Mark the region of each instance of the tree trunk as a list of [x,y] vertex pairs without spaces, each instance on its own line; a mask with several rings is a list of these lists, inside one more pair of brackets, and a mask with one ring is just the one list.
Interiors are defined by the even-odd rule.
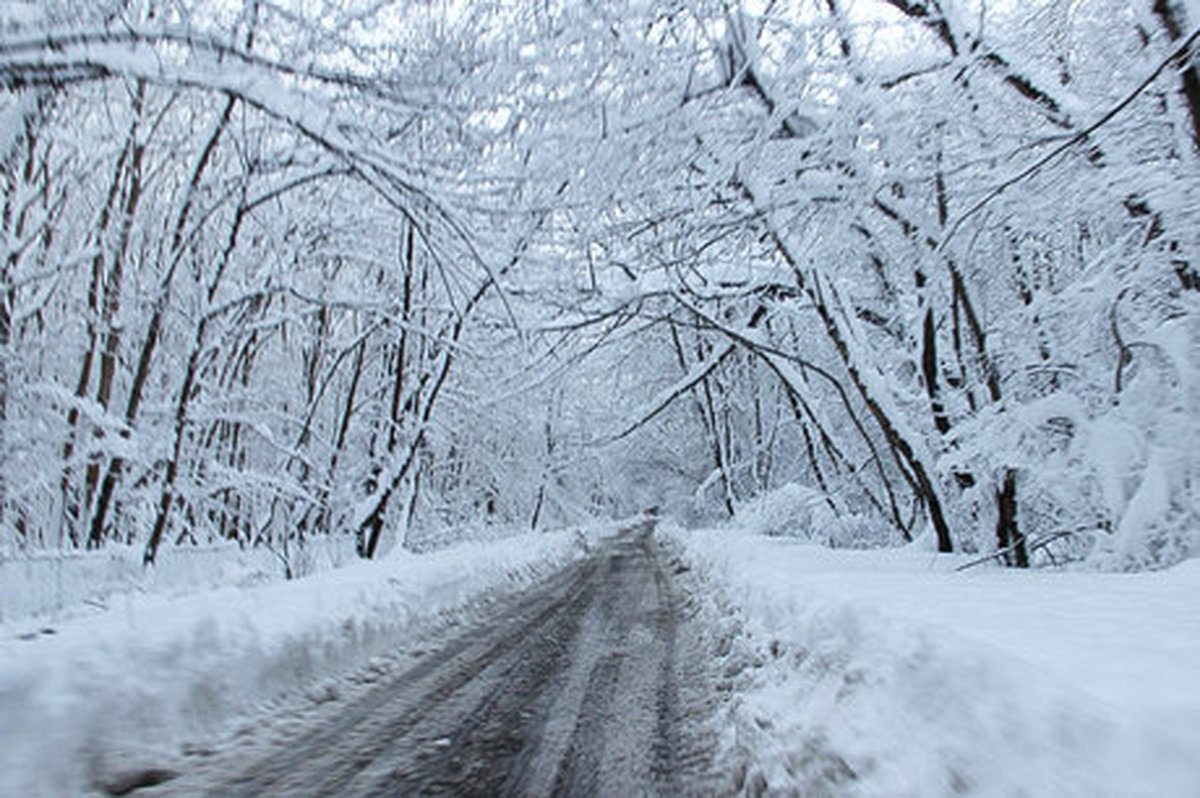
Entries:
[[[103,241],[110,224],[113,212],[119,200],[121,185],[131,147],[127,146],[121,150],[108,190],[106,200],[101,209],[92,238],[97,251],[92,260],[91,282],[88,293],[88,342],[74,392],[75,399],[83,401],[91,384],[91,374],[100,344],[100,331],[97,322],[100,317],[106,271]],[[90,493],[80,498],[72,481],[72,461],[78,432],[79,408],[74,404],[68,412],[67,421],[68,430],[62,453],[63,467],[60,483],[63,521],[73,545],[79,546],[78,529],[85,508],[91,503]]]
[[1026,569],[1029,565],[1028,552],[1024,535],[1020,530],[1017,519],[1017,471],[1009,467],[1004,472],[1000,488],[996,492],[997,520],[996,527],[998,551],[1004,552],[1003,556],[1006,564]]
[[[169,300],[174,273],[185,255],[184,248],[185,235],[196,192],[220,139],[230,120],[236,101],[232,96],[227,102],[192,171],[173,230],[166,271],[159,284],[146,334],[142,343],[124,415],[125,426],[131,431],[135,426],[158,343],[162,334],[162,328]],[[124,466],[124,459],[118,456],[111,460],[105,474],[91,522],[88,542],[90,547],[96,547],[102,541],[116,486],[120,479]],[[147,562],[152,562],[154,557],[148,542],[145,558]]]
[[[1180,67],[1180,93],[1189,116],[1192,128],[1191,133],[1194,147],[1200,152],[1200,72],[1194,58],[1188,63]],[[1170,0],[1153,0],[1152,11],[1159,19],[1171,42],[1177,42],[1182,39],[1187,28],[1186,14],[1182,7]]]
[[[139,82],[134,100],[134,117],[128,138],[128,146],[130,150],[118,238],[104,283],[100,325],[103,334],[96,402],[107,412],[110,403],[120,344],[120,327],[117,318],[120,308],[124,266],[135,215],[142,195],[142,164],[146,146],[138,140],[138,132],[144,108],[145,82]],[[87,467],[85,503],[89,502],[95,491],[99,479],[100,463],[92,460]],[[88,540],[98,546],[100,541]]]

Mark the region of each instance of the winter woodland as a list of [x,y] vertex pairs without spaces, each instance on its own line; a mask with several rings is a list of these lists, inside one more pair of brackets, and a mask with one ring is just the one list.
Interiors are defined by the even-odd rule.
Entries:
[[1119,570],[1165,567],[1198,550],[1200,458],[1200,9],[1180,0],[782,0],[623,0],[616,2],[493,0],[11,0],[0,5],[0,554],[123,548],[151,564],[174,549],[224,542],[287,552],[325,538],[349,539],[362,557],[444,543],[467,528],[543,529],[655,507],[694,524],[745,513],[763,528],[843,547],[895,546],[914,540],[1019,567],[1073,564]]

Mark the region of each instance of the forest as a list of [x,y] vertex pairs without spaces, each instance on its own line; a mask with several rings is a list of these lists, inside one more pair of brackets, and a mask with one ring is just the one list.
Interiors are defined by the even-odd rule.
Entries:
[[1165,568],[1200,548],[1200,80],[1195,5],[1177,0],[537,0],[7,0],[0,12],[0,555],[123,548],[150,564],[176,546],[302,547],[317,538],[348,537],[361,557],[443,544],[471,529],[545,529],[654,508],[694,525],[752,513],[771,529],[842,548],[927,544],[1020,567]]

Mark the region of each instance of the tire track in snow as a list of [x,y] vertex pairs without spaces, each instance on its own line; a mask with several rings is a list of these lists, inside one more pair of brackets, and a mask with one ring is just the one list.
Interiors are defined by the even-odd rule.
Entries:
[[490,795],[571,794],[675,794],[711,791],[712,735],[704,731],[706,698],[712,694],[701,657],[678,651],[686,645],[684,602],[660,562],[650,520],[602,543],[587,557],[424,658],[323,718],[319,726],[298,731],[262,758],[238,757],[236,750],[161,789],[161,794],[382,796],[421,794]]

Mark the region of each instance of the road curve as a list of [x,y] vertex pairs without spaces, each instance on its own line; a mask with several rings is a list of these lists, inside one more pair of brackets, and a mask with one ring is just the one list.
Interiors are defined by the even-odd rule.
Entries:
[[199,784],[186,777],[165,791],[170,794],[326,796],[473,795],[674,795],[704,792],[711,755],[695,697],[707,692],[698,658],[682,651],[681,627],[687,623],[680,599],[661,563],[649,520],[599,544],[594,552],[542,586],[503,607],[490,621],[461,635],[337,710],[318,727],[302,730],[267,756]]

